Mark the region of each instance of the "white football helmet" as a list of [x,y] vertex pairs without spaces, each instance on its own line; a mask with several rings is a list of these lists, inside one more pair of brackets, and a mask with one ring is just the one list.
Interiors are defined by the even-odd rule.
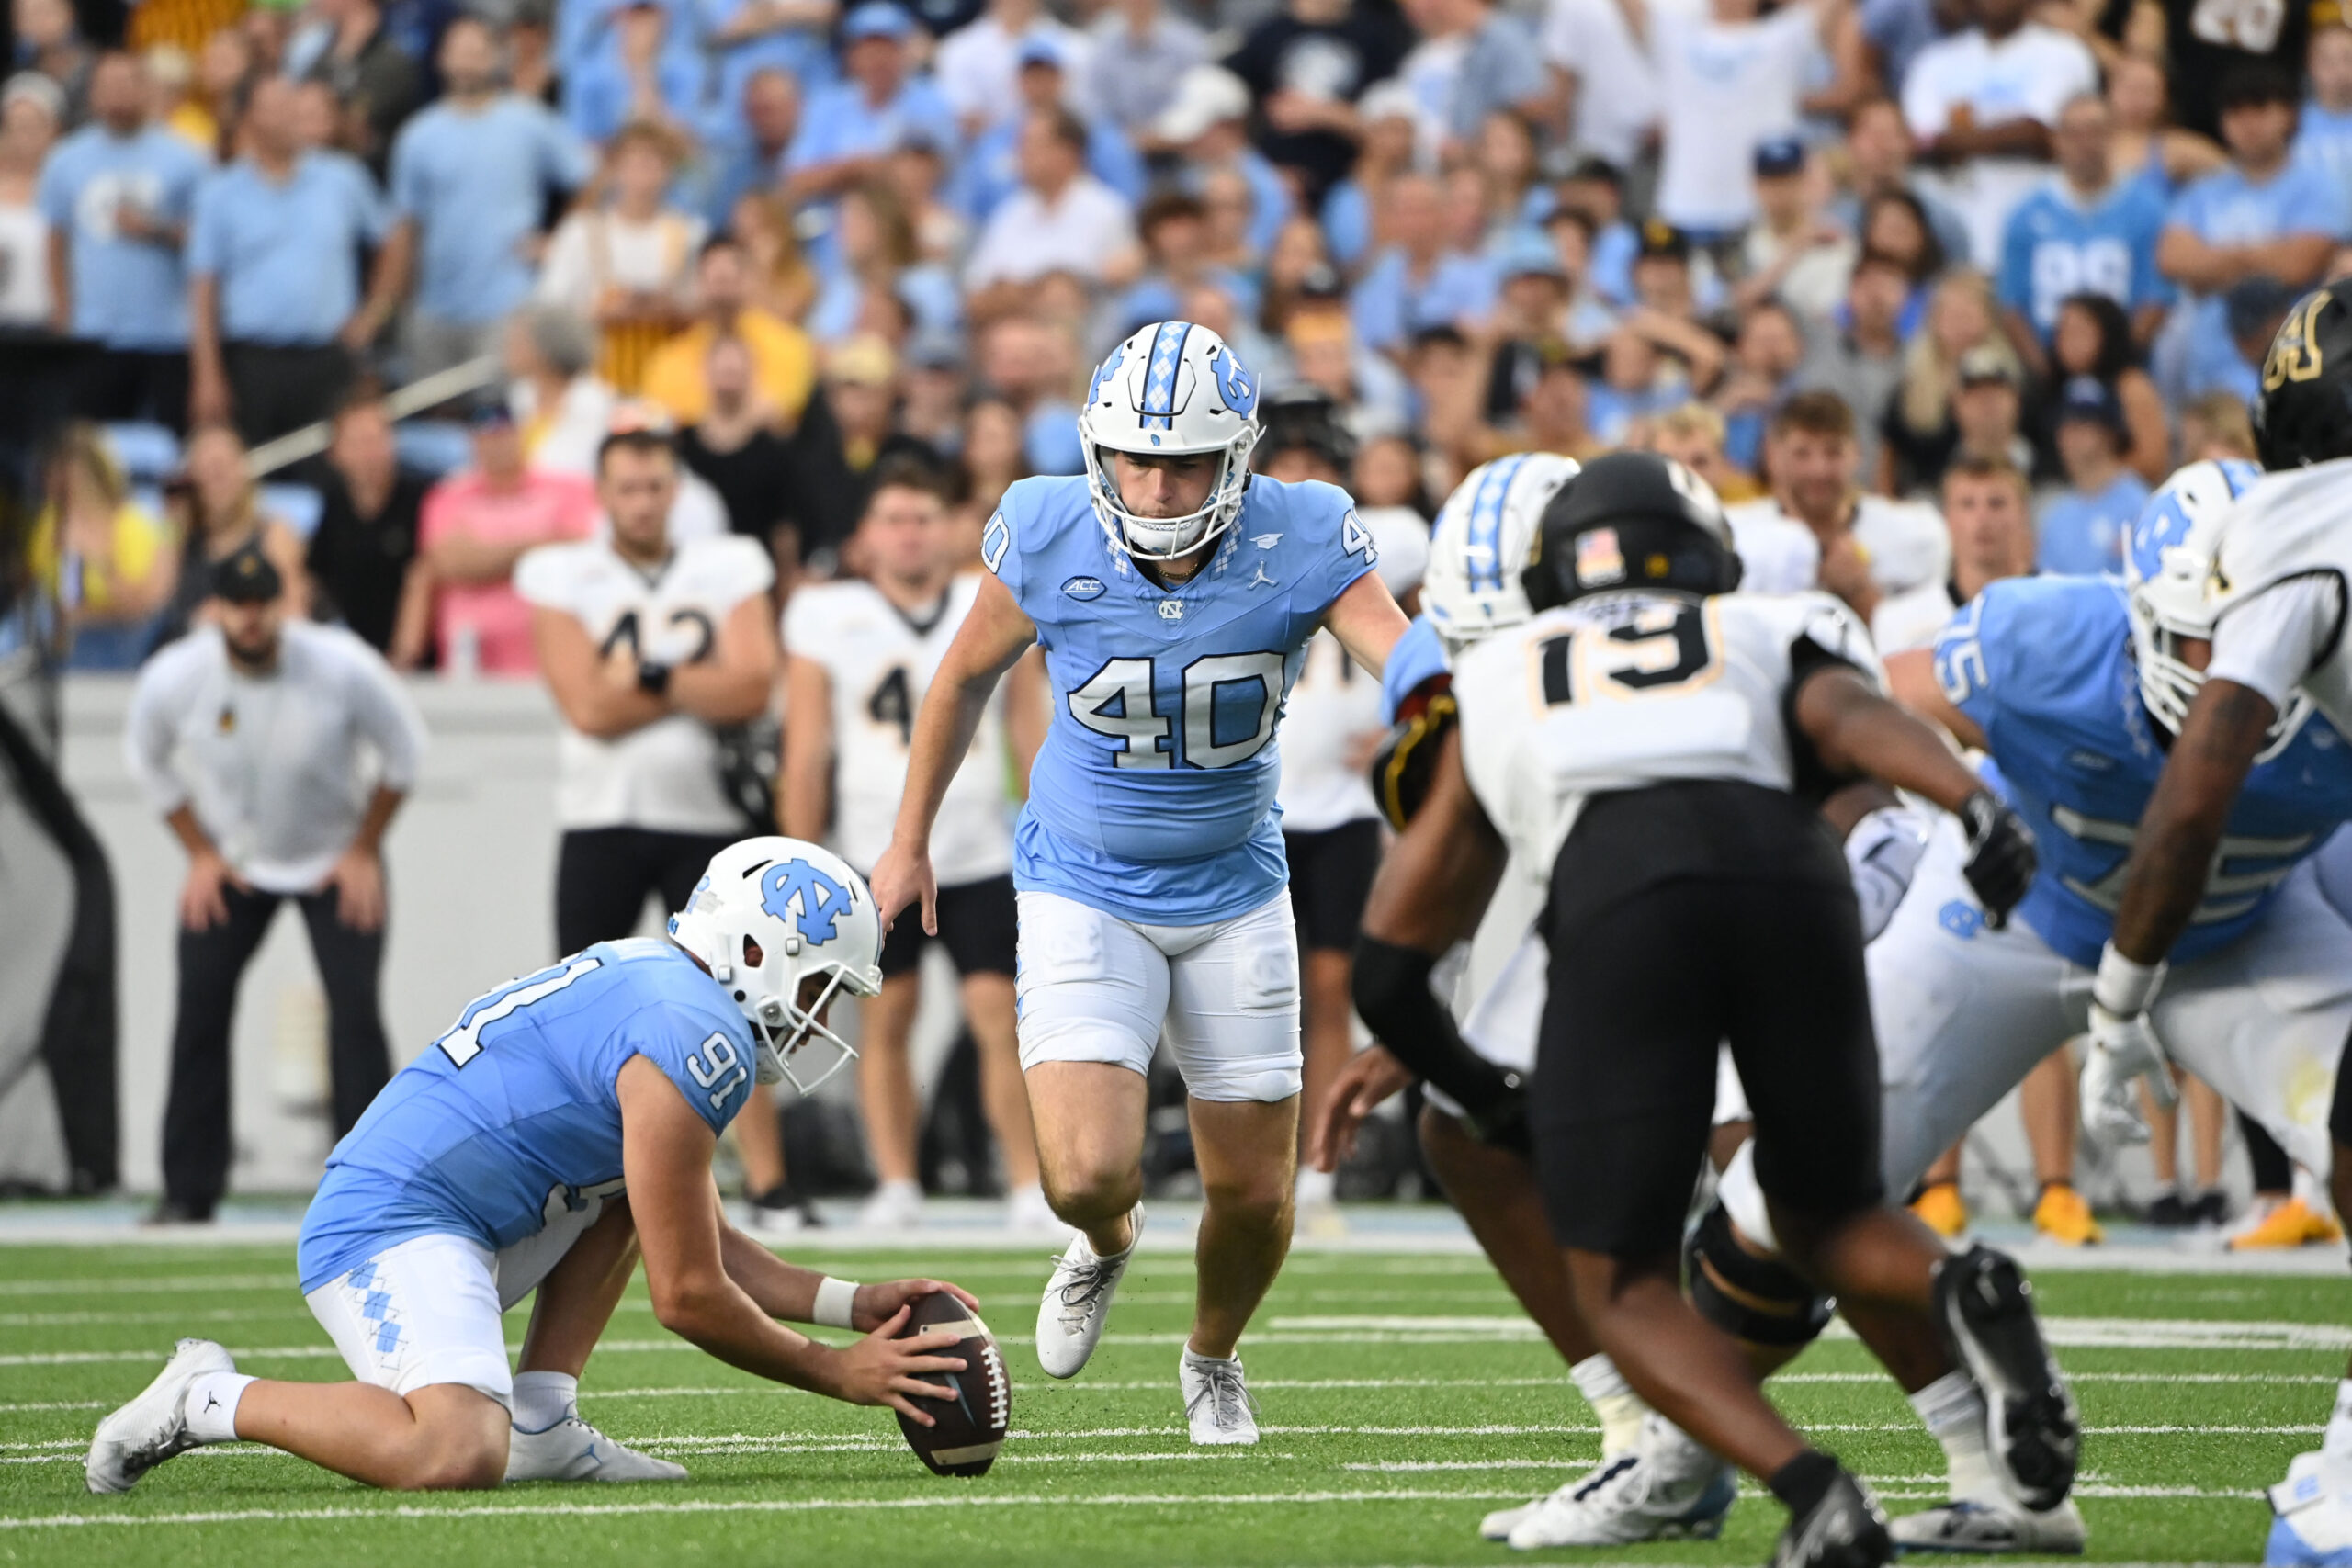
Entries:
[[1444,503],[1432,534],[1430,560],[1421,585],[1421,607],[1453,654],[1494,632],[1530,619],[1532,613],[1521,579],[1537,537],[1545,508],[1558,491],[1581,470],[1576,459],[1540,452],[1508,456],[1484,464],[1467,475]]
[[[1249,457],[1259,437],[1257,378],[1243,367],[1219,334],[1207,328],[1181,321],[1144,325],[1110,354],[1093,376],[1079,423],[1091,499],[1099,521],[1114,546],[1139,560],[1163,561],[1185,555],[1230,527],[1238,517],[1250,478]],[[1117,452],[1168,456],[1222,452],[1222,467],[1204,505],[1190,514],[1167,519],[1141,517],[1124,506],[1107,455]]]
[[[759,1083],[788,1082],[808,1094],[857,1055],[854,1048],[821,1021],[838,991],[871,998],[880,990],[881,923],[870,894],[860,876],[834,854],[806,842],[775,835],[742,840],[715,855],[684,908],[668,920],[669,935],[703,963],[751,1023],[757,1044]],[[813,1068],[795,1058],[815,1040],[831,1047],[832,1056]],[[814,996],[803,999],[809,980],[823,981]]]
[[[2206,592],[2217,521],[2262,477],[2259,467],[2244,459],[2205,459],[2180,468],[2148,499],[2125,544],[2124,568],[2133,652],[2143,700],[2151,716],[2168,731],[2177,735],[2205,675],[2180,659],[2177,648],[2186,639],[2211,640],[2214,619]],[[2290,697],[2260,757],[2267,761],[2290,741],[2312,711],[2300,690]]]

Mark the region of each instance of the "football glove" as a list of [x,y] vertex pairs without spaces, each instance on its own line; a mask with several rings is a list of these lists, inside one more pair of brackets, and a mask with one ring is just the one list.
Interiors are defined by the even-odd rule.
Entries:
[[2151,1134],[2132,1088],[2135,1079],[2144,1078],[2157,1105],[2168,1110],[2177,1102],[2177,1090],[2170,1074],[2168,1058],[2145,1010],[2124,1016],[2093,1001],[2089,1015],[2088,1053],[2079,1079],[2083,1122],[2088,1135],[2107,1145],[2145,1143]]
[[1984,910],[1988,924],[1996,930],[2004,927],[2009,911],[2023,898],[2035,874],[2039,858],[2032,833],[2017,813],[1988,790],[1978,790],[1964,801],[1959,814],[1970,852],[1962,873]]

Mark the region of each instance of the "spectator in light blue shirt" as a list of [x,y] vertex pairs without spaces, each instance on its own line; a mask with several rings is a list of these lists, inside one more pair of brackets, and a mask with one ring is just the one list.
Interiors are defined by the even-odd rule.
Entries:
[[2060,172],[2013,212],[2005,234],[1997,296],[2004,310],[2048,345],[2063,302],[2077,293],[2098,293],[2114,300],[2133,317],[2143,335],[2152,333],[2172,292],[2156,267],[2157,243],[2165,218],[2161,196],[2144,180],[2116,181],[2111,172],[2111,117],[2104,99],[2086,93],[2064,106],[2052,134]]
[[1350,311],[1357,338],[1365,347],[1392,350],[1423,329],[1447,324],[1468,332],[1479,325],[1493,305],[1498,281],[1486,258],[1444,250],[1442,213],[1438,186],[1424,175],[1401,175],[1390,187],[1390,211],[1395,243],[1376,255],[1354,290]]
[[2352,28],[2339,23],[2316,29],[2309,43],[2308,66],[2312,93],[2302,108],[2294,151],[2298,160],[2324,170],[2343,188],[2352,188]]
[[582,139],[600,143],[609,140],[623,125],[639,120],[682,127],[697,123],[704,106],[707,74],[700,52],[671,48],[672,16],[658,0],[628,0],[612,21],[610,44],[585,62],[565,81],[565,113],[571,127]]
[[1290,186],[1271,163],[1250,143],[1248,126],[1251,106],[1248,87],[1235,73],[1216,65],[1199,65],[1185,72],[1169,108],[1150,126],[1151,140],[1178,152],[1182,187],[1214,204],[1218,175],[1234,175],[1247,186],[1250,202],[1245,242],[1253,263],[1263,263],[1295,208]]
[[833,83],[838,73],[827,35],[840,10],[834,0],[703,0],[701,11],[705,39],[718,59],[718,80],[716,101],[725,107],[741,101],[748,81],[758,73],[779,70],[791,77],[804,96]]
[[887,156],[903,146],[921,141],[941,148],[960,147],[961,137],[953,110],[929,79],[910,77],[909,45],[915,26],[906,13],[889,0],[865,0],[842,22],[842,80],[811,96],[786,160],[787,195],[797,202],[834,197],[851,186],[882,174]]
[[751,73],[742,82],[740,97],[715,105],[704,139],[711,156],[703,210],[714,231],[729,227],[737,204],[747,195],[770,189],[782,178],[785,160],[800,123],[803,94],[793,74],[768,65]]
[[2320,282],[2338,243],[2352,227],[2345,189],[2320,168],[2293,160],[2290,151],[2298,118],[2299,85],[2284,67],[2260,62],[2233,67],[2218,94],[2220,125],[2232,164],[2190,186],[2171,206],[2157,250],[2160,270],[2191,294],[2186,329],[2189,358],[2218,354],[2231,337],[2221,295],[2253,276],[2267,277],[2290,289],[2301,289]]
[[232,417],[249,444],[265,442],[331,412],[352,372],[351,353],[369,344],[390,313],[394,268],[378,265],[375,289],[362,301],[360,254],[387,240],[392,218],[372,183],[325,157],[302,151],[297,141],[293,83],[266,77],[253,90],[242,129],[247,156],[208,178],[197,194],[187,245],[192,419],[209,423]]
[[1086,170],[1134,206],[1140,205],[1147,193],[1147,173],[1142,159],[1116,123],[1069,106],[1061,45],[1051,36],[1041,32],[1026,39],[1019,48],[1017,83],[1024,112],[1001,117],[981,131],[965,151],[947,196],[951,204],[977,226],[984,224],[998,204],[1020,186],[1018,151],[1021,129],[1028,115],[1060,106],[1071,107],[1087,128]]
[[2150,494],[2148,484],[2122,462],[2129,437],[2122,409],[2112,390],[2094,378],[2077,377],[2064,386],[2054,414],[2054,442],[2067,481],[2065,489],[2042,502],[2038,516],[2038,570],[2051,573],[2083,575],[2120,571],[2122,542]]
[[148,82],[137,57],[114,52],[99,58],[89,80],[94,122],[55,146],[42,168],[36,198],[43,216],[64,244],[64,277],[51,280],[73,335],[102,345],[82,389],[78,405],[85,417],[111,421],[144,419],[180,428],[186,422],[188,336],[181,251],[198,188],[210,165],[180,137],[147,121]]
[[543,105],[502,90],[498,73],[500,41],[486,22],[462,16],[446,30],[438,56],[446,96],[408,121],[393,145],[390,197],[403,245],[413,248],[416,293],[406,342],[410,375],[424,376],[493,352],[503,320],[529,297],[534,275],[527,250],[549,194],[584,186],[594,170],[590,151]]

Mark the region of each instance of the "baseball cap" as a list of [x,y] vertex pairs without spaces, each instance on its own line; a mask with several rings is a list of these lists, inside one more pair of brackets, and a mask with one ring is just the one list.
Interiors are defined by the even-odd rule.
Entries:
[[230,603],[245,604],[266,603],[277,599],[283,591],[282,576],[255,542],[249,542],[212,567],[209,584],[213,595]]
[[2120,401],[2113,390],[2092,376],[2077,376],[2067,380],[2061,392],[2056,412],[2056,423],[2083,421],[2100,423],[2121,433],[2126,427]]
[[2010,360],[1996,348],[1989,344],[1981,344],[1962,355],[1957,369],[1957,383],[1962,388],[1999,383],[2016,387],[2019,378]]
[[1641,226],[1638,255],[1643,258],[1668,258],[1688,261],[1690,251],[1690,240],[1684,231],[1662,220],[1653,218]]
[[1604,183],[1615,188],[1622,188],[1624,176],[1617,165],[1606,159],[1596,156],[1588,156],[1573,164],[1559,177],[1562,183]]
[[842,23],[842,31],[844,44],[873,38],[885,38],[902,41],[911,35],[914,25],[911,18],[902,8],[888,0],[867,0],[848,13]]
[[839,344],[826,358],[826,374],[830,379],[853,385],[886,386],[897,373],[896,357],[888,344],[878,336],[860,333]]
[[916,332],[907,345],[905,356],[910,365],[922,369],[953,369],[961,367],[964,358],[963,344],[955,333],[944,328],[932,327]]
[[1064,69],[1066,63],[1061,47],[1051,36],[1036,35],[1023,40],[1017,54],[1017,65],[1023,69],[1035,65],[1048,66],[1057,70]]
[[1189,141],[1223,121],[1246,118],[1251,105],[1248,88],[1238,76],[1218,65],[1203,64],[1191,67],[1180,76],[1172,100],[1150,126],[1154,136],[1173,142]]
[[1753,153],[1753,171],[1758,178],[1784,177],[1801,173],[1805,164],[1806,152],[1804,142],[1793,137],[1776,137],[1758,143]]
[[1499,271],[1504,279],[1531,276],[1563,278],[1566,275],[1555,248],[1544,234],[1531,230],[1520,229],[1511,233],[1504,246]]

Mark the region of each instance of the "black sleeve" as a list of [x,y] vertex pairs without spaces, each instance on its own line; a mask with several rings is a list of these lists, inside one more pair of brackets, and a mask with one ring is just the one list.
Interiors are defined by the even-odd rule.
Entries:
[[1827,671],[1843,670],[1868,677],[1859,665],[1827,649],[1809,636],[1800,636],[1790,648],[1790,674],[1782,705],[1782,720],[1791,750],[1792,765],[1792,791],[1800,798],[1817,806],[1860,775],[1837,773],[1823,762],[1809,735],[1799,725],[1796,712],[1798,698],[1809,680]]
[[1436,961],[1425,953],[1360,935],[1354,954],[1351,986],[1356,1008],[1369,1030],[1407,1066],[1453,1099],[1475,1120],[1497,1119],[1521,1092],[1520,1076],[1477,1055],[1462,1039],[1451,1015],[1430,989],[1429,980]]

